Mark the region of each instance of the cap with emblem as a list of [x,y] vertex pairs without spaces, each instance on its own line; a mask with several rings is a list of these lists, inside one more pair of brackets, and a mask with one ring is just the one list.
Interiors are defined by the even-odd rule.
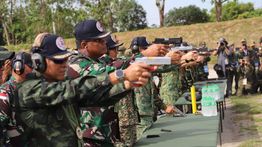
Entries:
[[110,35],[111,32],[106,32],[99,21],[93,20],[86,20],[79,23],[75,26],[75,36],[76,40],[82,40],[95,39],[104,38]]
[[111,35],[107,37],[106,40],[107,43],[106,44],[109,50],[112,49],[116,48],[123,45],[123,43],[118,43],[118,41],[116,41],[116,39]]
[[133,39],[131,43],[130,48],[132,48],[132,46],[136,45],[140,47],[148,47],[150,45],[146,39],[146,37],[142,36],[137,37],[133,38]]
[[69,57],[71,54],[67,49],[65,46],[64,39],[62,37],[55,35],[52,34],[45,36],[43,40],[42,41],[39,51],[40,54],[45,57],[53,59],[63,59]]

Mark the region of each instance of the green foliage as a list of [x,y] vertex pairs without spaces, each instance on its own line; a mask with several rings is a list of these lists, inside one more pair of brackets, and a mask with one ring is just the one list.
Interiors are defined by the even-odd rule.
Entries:
[[92,18],[99,20],[103,23],[106,28],[114,32],[117,31],[124,31],[142,29],[146,27],[147,27],[146,18],[146,13],[142,6],[138,4],[135,0],[111,0],[113,1],[103,0],[98,1],[96,0],[91,0],[84,5],[88,8],[88,12],[91,14]]
[[194,5],[190,5],[190,6],[179,8],[178,9],[176,8],[173,9],[168,12],[165,17],[165,24],[166,26],[179,25],[186,25],[190,24],[199,23],[208,22],[208,20],[209,18],[207,13],[206,10],[202,10],[198,7]]
[[223,7],[222,20],[230,20],[237,19],[239,15],[244,14],[242,13],[254,11],[254,7],[252,3],[238,3],[237,1],[234,1],[226,3]]
[[[256,17],[262,16],[262,9],[254,9],[253,3],[247,2],[249,3],[240,3],[236,0],[224,4],[223,6],[222,15],[222,20],[224,21],[238,19],[242,19]],[[216,20],[215,9],[213,8],[212,10],[211,8],[210,21],[214,21]]]
[[142,6],[137,4],[135,0],[110,0],[112,1],[104,0],[40,0],[0,0],[0,44],[6,43],[15,45],[22,43],[31,43],[37,34],[43,32],[48,32],[55,33],[64,37],[65,38],[72,38],[73,36],[74,26],[79,22],[86,19],[91,18],[97,19],[103,23],[107,30],[114,31],[123,31],[141,29],[147,27],[146,18],[146,14]]
[[115,26],[118,30],[122,32],[123,31],[143,29],[147,27],[146,14],[146,13],[142,6],[138,4],[133,0],[122,0],[118,7],[118,13],[116,13],[118,20]]

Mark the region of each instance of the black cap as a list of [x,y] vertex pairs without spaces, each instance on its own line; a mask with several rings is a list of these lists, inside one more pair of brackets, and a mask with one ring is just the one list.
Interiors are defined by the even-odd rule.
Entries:
[[142,36],[138,37],[133,38],[132,42],[131,43],[130,48],[132,48],[132,46],[136,45],[140,47],[148,47],[150,45],[146,39],[146,37]]
[[48,35],[45,37],[44,38],[41,44],[39,51],[39,53],[45,57],[53,59],[63,59],[69,57],[71,54],[67,49],[65,46],[65,44],[63,38],[59,36],[50,34],[52,35]]
[[16,52],[11,52],[6,49],[7,48],[1,47],[0,48],[0,61],[5,61],[3,60],[12,59],[14,57],[15,53]]
[[109,50],[112,49],[114,49],[115,48],[123,45],[123,43],[117,43],[117,42],[113,37],[112,35],[111,35],[107,37],[106,40],[107,43],[106,44]]
[[99,21],[93,20],[86,20],[79,23],[75,26],[75,36],[76,40],[82,40],[95,39],[104,38],[111,34],[109,33],[111,32],[106,32]]

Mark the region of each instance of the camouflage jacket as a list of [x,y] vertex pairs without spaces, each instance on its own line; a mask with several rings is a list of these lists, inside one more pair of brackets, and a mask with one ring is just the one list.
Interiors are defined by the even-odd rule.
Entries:
[[95,76],[91,76],[87,73],[85,73],[81,76],[73,80],[68,80],[56,82],[47,82],[44,77],[31,74],[24,82],[17,84],[16,92],[15,94],[18,106],[18,110],[17,113],[18,117],[23,124],[25,131],[22,136],[28,142],[28,146],[55,146],[59,147],[64,146],[83,146],[82,133],[79,124],[80,112],[78,104],[92,106],[101,105],[107,105],[108,102],[120,100],[118,97],[113,97],[114,93],[110,93],[111,88],[113,87],[109,80],[108,74],[105,72]]
[[181,96],[181,82],[179,74],[179,67],[177,67],[173,66],[173,70],[171,72],[165,73],[162,74],[162,81],[160,89],[160,95],[166,105],[173,105],[177,99]]
[[1,133],[1,143],[0,141],[1,146],[2,146],[10,144],[13,146],[20,146],[21,144],[21,142],[19,142],[20,136],[23,132],[21,125],[18,125],[15,118],[15,113],[14,109],[12,102],[12,94],[13,90],[11,90],[15,88],[15,82],[13,77],[11,77],[8,81],[1,85],[0,90],[0,113]]
[[[112,105],[113,105],[118,101],[110,101],[112,102],[108,102],[107,107],[90,107],[82,106],[81,111],[81,115],[80,119],[81,123],[81,128],[83,132],[83,137],[95,140],[106,141],[104,142],[114,143],[119,137],[117,134],[118,128],[117,124],[118,124],[117,116],[114,112]],[[103,60],[99,59],[96,61],[79,53],[72,56],[69,60],[67,75],[68,78],[75,78],[82,75],[83,73],[87,73],[90,75],[98,75],[102,73],[103,72],[111,72],[115,70],[116,68],[112,66],[107,64],[111,63],[110,58],[105,57]],[[119,93],[119,97],[123,97],[129,92],[125,91],[122,91],[124,85],[121,86],[119,90],[115,89],[114,89],[110,92],[115,93]]]

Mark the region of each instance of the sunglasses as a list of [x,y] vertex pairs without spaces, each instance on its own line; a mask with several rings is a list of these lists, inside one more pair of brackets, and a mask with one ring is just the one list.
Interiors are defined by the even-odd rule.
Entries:
[[106,43],[106,40],[102,39],[91,39],[87,41],[93,42],[100,43]]
[[62,64],[66,63],[68,59],[66,58],[64,59],[50,59],[56,64]]

